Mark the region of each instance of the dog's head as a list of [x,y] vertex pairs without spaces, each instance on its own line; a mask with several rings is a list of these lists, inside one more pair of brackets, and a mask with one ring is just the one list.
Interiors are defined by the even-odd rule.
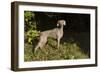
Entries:
[[58,20],[57,25],[58,26],[62,26],[66,25],[66,21],[64,20]]

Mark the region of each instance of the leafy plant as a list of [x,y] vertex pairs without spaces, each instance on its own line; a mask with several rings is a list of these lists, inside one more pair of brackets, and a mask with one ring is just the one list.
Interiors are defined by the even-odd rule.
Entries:
[[39,37],[39,31],[35,30],[37,29],[36,25],[36,21],[34,21],[35,19],[35,14],[33,12],[29,11],[25,11],[24,15],[25,25],[25,40],[27,40],[27,43],[32,44],[32,40],[34,40],[38,35]]
[[30,30],[27,32],[28,42],[28,43],[32,44],[32,40],[36,38],[38,35],[39,37],[39,31],[35,30]]

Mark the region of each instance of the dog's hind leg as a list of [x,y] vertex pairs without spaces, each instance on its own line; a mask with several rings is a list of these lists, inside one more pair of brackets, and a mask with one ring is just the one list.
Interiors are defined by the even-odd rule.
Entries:
[[39,47],[41,50],[42,48],[46,43],[47,41],[47,38],[42,38],[44,39],[40,38],[40,40],[37,46],[35,47],[34,52],[35,53]]

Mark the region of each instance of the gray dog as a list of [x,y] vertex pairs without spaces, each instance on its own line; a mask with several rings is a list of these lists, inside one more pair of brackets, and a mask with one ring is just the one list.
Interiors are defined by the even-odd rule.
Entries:
[[[57,39],[57,48],[59,49],[59,44],[60,44],[60,41],[63,36],[63,27],[64,27],[64,25],[66,25],[66,21],[65,20],[58,20],[57,25],[58,27],[55,28],[50,30],[47,30],[42,32],[40,32],[40,38],[39,38],[39,41],[36,47],[35,47],[35,49],[34,49],[34,54],[38,48],[42,49],[43,46],[46,44],[48,37],[51,37],[55,39]],[[58,28],[59,27],[59,28]]]

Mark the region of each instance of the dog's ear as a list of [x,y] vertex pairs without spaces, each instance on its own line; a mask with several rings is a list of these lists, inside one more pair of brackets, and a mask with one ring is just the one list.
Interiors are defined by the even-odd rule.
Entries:
[[57,26],[59,26],[59,23],[57,23]]
[[66,21],[64,21],[64,25],[66,25]]
[[57,26],[59,26],[59,20],[57,23]]

